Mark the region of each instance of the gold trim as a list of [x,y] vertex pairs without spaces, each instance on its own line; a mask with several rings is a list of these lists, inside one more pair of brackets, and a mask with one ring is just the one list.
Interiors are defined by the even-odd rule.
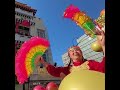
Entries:
[[70,68],[70,72],[73,72],[81,70],[89,70],[90,68],[88,64],[90,62],[87,61],[85,62],[79,66],[73,66]]

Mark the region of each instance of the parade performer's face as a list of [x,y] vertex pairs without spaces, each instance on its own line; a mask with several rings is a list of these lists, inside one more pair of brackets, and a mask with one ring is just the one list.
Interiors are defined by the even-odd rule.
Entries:
[[82,52],[78,46],[74,46],[70,48],[69,47],[68,52],[69,56],[73,61],[73,62],[82,60],[83,57]]

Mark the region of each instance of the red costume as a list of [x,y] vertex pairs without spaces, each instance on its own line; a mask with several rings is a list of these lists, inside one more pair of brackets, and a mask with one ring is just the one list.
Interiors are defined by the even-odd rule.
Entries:
[[70,68],[72,67],[76,67],[74,68],[78,67],[79,68],[93,70],[98,71],[104,73],[105,71],[105,56],[102,61],[103,62],[98,62],[94,60],[90,60],[79,62],[73,62],[73,66],[69,67],[55,67],[49,64],[47,67],[47,69],[48,73],[52,75],[52,76],[59,77],[60,77],[60,73],[65,73],[63,74],[68,75],[70,72]]

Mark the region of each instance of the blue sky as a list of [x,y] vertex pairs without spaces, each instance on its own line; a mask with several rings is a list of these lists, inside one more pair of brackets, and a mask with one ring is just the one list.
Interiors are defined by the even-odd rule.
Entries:
[[105,8],[105,0],[15,0],[17,1],[28,5],[37,10],[36,16],[42,19],[46,28],[47,28],[49,40],[50,42],[52,53],[53,59],[55,63],[56,61],[58,66],[63,66],[62,57],[62,56],[67,50],[72,45],[77,43],[76,40],[79,37],[84,34],[83,30],[73,22],[71,20],[64,18],[63,17],[63,13],[67,6],[70,6],[68,5],[72,4],[76,6],[81,10],[85,11],[91,18],[96,19],[99,15],[101,10]]

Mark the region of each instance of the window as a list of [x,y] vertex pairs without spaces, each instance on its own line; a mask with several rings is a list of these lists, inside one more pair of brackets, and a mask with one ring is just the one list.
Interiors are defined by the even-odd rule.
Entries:
[[29,28],[28,27],[20,26],[19,25],[19,29],[25,30],[29,31]]
[[44,38],[45,38],[45,31],[43,30],[37,29],[38,36]]
[[18,28],[23,30],[25,28],[22,26],[18,26],[20,27]]
[[19,29],[19,33],[22,35],[29,36],[29,28],[28,27],[20,26],[17,28]]
[[24,31],[25,30],[29,31],[29,28],[28,27],[24,27]]
[[21,45],[25,42],[21,41],[17,41],[16,39],[15,44],[15,51],[16,53],[19,48],[20,50]]

